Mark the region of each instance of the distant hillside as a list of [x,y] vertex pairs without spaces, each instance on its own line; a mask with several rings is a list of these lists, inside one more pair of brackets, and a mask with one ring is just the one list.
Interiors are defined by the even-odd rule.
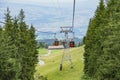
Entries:
[[[44,42],[48,45],[52,45],[54,43],[54,39],[37,39],[38,42]],[[80,44],[78,43],[83,43],[83,39],[75,38],[74,40],[76,45]]]
[[52,45],[54,43],[54,39],[40,39],[36,41],[40,42],[44,42],[48,45]]
[[[39,42],[44,42],[48,45],[52,45],[54,42],[54,33],[52,32],[36,32],[36,40]],[[75,40],[74,38],[75,44],[77,44],[84,42],[83,41],[83,37],[81,36],[85,36],[81,33],[79,33],[81,37],[79,38],[75,36]],[[56,34],[56,38],[61,41],[62,40],[64,39],[64,34],[60,34],[58,31]],[[72,38],[72,35],[69,36]],[[78,34],[78,32],[75,33]]]

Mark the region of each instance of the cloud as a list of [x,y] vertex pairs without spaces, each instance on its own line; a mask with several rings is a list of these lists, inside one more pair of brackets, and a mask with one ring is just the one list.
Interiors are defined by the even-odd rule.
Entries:
[[[35,25],[37,29],[40,29],[42,31],[51,31],[56,32],[54,31],[59,31],[59,27],[64,26],[71,26],[72,22],[71,24],[72,20],[72,11],[68,10],[70,9],[64,10],[66,9],[62,10],[66,12],[62,12],[62,14],[59,13],[59,10],[58,12],[55,10],[51,11],[53,10],[49,9],[51,10],[47,10],[43,8],[43,10],[39,11],[43,13],[39,15],[41,16],[37,15],[39,16],[36,16],[36,21],[39,17],[39,19],[42,19],[38,21],[43,23],[37,23],[39,24]],[[81,10],[81,9],[78,11],[76,11],[75,18],[75,24],[74,24],[76,29],[77,28],[83,27],[88,25],[89,21],[89,20],[92,16],[94,14],[94,10],[85,9]],[[45,23],[41,22],[44,21],[45,21]],[[32,19],[34,19],[33,17]],[[43,27],[45,28],[42,28]]]
[[[30,24],[32,23],[38,31],[52,31],[54,32],[59,31],[61,26],[71,26],[73,9],[73,0],[2,0],[1,2],[5,2],[3,6],[2,6],[3,8],[0,7],[1,12],[0,13],[1,14],[5,14],[3,13],[7,6],[9,6],[12,14],[13,16],[18,14],[20,9],[23,8],[25,12],[26,18],[27,23]],[[98,4],[99,0],[76,0],[76,4],[75,21],[75,29],[79,30],[81,32],[82,30],[84,34],[85,33],[89,20],[94,14],[95,9]],[[2,20],[1,18],[0,16],[0,20]]]
[[[3,0],[3,1],[16,2],[26,3],[30,2],[31,4],[31,2],[36,3],[49,3],[59,1],[57,2],[64,3],[73,3],[73,0]],[[76,2],[86,1],[88,0],[79,0]]]

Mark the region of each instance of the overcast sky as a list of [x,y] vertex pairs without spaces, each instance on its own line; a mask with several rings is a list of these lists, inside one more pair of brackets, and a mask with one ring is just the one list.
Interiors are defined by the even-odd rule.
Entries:
[[[21,8],[25,11],[26,18],[26,22],[29,24],[33,24],[37,30],[44,31],[55,31],[59,30],[59,27],[62,26],[71,26],[72,19],[72,15],[73,3],[74,0],[0,0],[0,20],[3,20],[6,7],[9,7],[13,16],[18,14]],[[93,17],[95,11],[98,5],[99,1],[100,0],[76,0],[76,4],[75,21],[75,29],[81,32],[86,32],[89,21],[90,18]]]
[[[25,3],[41,3],[39,4],[44,3],[46,3],[44,4],[48,3],[60,1],[58,2],[63,3],[69,4],[67,3],[73,3],[73,0],[1,0],[3,1],[12,2]],[[75,0],[78,2],[82,2],[87,1],[89,0]]]

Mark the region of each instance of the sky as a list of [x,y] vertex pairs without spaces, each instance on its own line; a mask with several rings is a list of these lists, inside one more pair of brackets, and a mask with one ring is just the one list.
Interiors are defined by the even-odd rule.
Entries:
[[[3,1],[7,2],[5,1],[10,2],[21,3],[25,3],[29,4],[34,3],[47,4],[54,2],[59,2],[61,5],[61,3],[63,4],[67,4],[71,3],[69,4],[73,3],[73,0],[3,0]],[[89,0],[75,0],[78,2],[82,2],[87,1]]]
[[[6,10],[7,7],[9,7],[11,12],[11,15],[14,16],[18,15],[21,8],[25,11],[26,19],[25,19],[28,25],[33,24],[37,31],[48,31],[55,32],[59,31],[61,26],[70,26],[72,25],[73,3],[74,0],[0,0],[0,21],[3,21],[4,19],[4,14]],[[85,35],[88,27],[89,19],[93,17],[94,15],[94,13],[99,3],[99,0],[76,0],[76,4],[75,19],[74,30],[79,33],[79,32],[84,34],[81,36]]]

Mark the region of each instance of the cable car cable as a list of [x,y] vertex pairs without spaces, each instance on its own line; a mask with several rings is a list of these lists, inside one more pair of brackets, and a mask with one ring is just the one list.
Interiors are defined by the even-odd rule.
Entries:
[[[55,7],[54,9],[56,9],[56,12],[61,15],[59,16],[62,16],[62,13],[61,8],[59,4],[59,1],[57,0],[50,0],[54,3],[52,4],[56,6]],[[56,17],[59,19],[61,17]]]
[[56,1],[58,6],[58,10],[61,10],[59,11],[61,16],[62,16],[63,12],[62,13],[62,9],[59,3],[59,0]]
[[0,21],[0,23],[5,24],[7,23]]
[[72,25],[72,29],[74,27],[74,23],[75,11],[75,4],[76,4],[75,0],[74,0],[73,7],[73,14]]
[[46,31],[47,32],[41,31],[37,31],[36,29],[37,32],[46,33],[54,34],[56,32],[52,32]]

